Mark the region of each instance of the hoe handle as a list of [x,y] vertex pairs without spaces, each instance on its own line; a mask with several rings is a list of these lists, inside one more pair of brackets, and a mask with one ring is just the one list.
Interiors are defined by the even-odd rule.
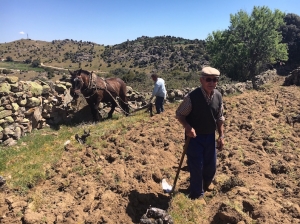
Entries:
[[182,154],[180,162],[178,168],[175,179],[174,180],[173,186],[171,192],[169,193],[173,193],[174,192],[177,181],[179,174],[179,173],[181,169],[182,164],[187,150],[190,140],[191,137],[187,137],[185,141],[184,149]]

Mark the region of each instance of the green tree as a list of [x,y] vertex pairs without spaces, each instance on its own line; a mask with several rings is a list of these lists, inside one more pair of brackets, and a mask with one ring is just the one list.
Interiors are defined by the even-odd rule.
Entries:
[[235,80],[243,81],[251,79],[264,69],[269,64],[273,64],[279,61],[284,61],[288,60],[287,45],[281,42],[283,38],[279,29],[284,23],[284,13],[278,10],[272,12],[268,7],[264,6],[262,7],[254,7],[250,16],[247,12],[241,10],[235,15],[230,14],[230,24],[229,28],[223,31],[216,31],[209,35],[207,39],[207,49],[210,55],[210,61],[213,66],[219,69],[229,77]]
[[25,60],[24,63],[29,64],[33,61],[29,58]]
[[7,56],[6,59],[7,62],[13,62],[13,60],[11,56]]
[[283,39],[283,43],[287,43],[288,46],[289,58],[288,62],[293,63],[299,64],[300,62],[300,18],[299,16],[295,14],[289,13],[284,18],[285,23],[280,29],[282,32]]
[[32,67],[39,67],[40,65],[40,60],[36,59],[37,60],[33,60],[31,64]]

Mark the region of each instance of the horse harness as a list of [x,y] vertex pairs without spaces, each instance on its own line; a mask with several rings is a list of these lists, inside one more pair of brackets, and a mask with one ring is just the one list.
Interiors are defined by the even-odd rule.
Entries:
[[[116,94],[117,94],[117,92],[103,77],[99,77],[92,71],[93,72],[89,73],[89,83],[88,85],[82,92],[89,90],[94,90],[94,92],[89,96],[83,96],[87,99],[91,97],[96,94],[98,90],[103,90],[107,92],[112,98],[118,106],[122,111],[128,114],[127,112],[122,109],[117,101],[117,100],[121,100],[123,103],[128,104],[128,103],[123,101],[120,97],[116,96],[116,98],[112,96],[112,95],[108,89],[107,88],[108,84],[113,89]],[[99,78],[103,81],[104,85],[104,87],[99,86],[96,82],[97,78]],[[74,81],[79,81],[83,84],[84,83],[82,79],[81,74],[74,79]],[[76,90],[79,91],[81,90]]]
[[[89,98],[96,94],[97,90],[103,90],[109,92],[107,89],[108,82],[107,84],[107,82],[104,78],[100,77],[98,78],[102,79],[103,83],[104,83],[104,87],[100,86],[96,83],[98,76],[92,72],[90,73],[89,74],[89,83],[87,87],[83,90],[81,91],[84,92],[90,90],[94,90],[92,94],[89,96],[84,96],[85,98]],[[81,74],[74,79],[74,81],[79,81],[83,84],[84,83],[82,79]],[[76,90],[79,91],[81,90]]]

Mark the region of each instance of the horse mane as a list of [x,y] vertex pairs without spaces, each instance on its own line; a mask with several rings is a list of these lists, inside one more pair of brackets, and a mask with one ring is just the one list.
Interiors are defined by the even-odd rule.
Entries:
[[116,106],[119,106],[126,115],[126,117],[129,113],[129,107],[127,102],[126,89],[126,84],[122,79],[118,78],[111,78],[107,79],[97,76],[96,73],[87,71],[87,70],[80,69],[73,72],[72,75],[74,79],[73,82],[77,78],[82,75],[80,89],[78,84],[78,88],[84,96],[91,108],[91,111],[93,115],[93,119],[99,122],[100,116],[97,109],[100,102],[111,103],[111,109],[107,116],[111,118]]
[[92,74],[90,72],[86,70],[80,69],[81,70],[77,70],[76,73],[78,74],[79,73],[83,73],[87,75],[88,75]]

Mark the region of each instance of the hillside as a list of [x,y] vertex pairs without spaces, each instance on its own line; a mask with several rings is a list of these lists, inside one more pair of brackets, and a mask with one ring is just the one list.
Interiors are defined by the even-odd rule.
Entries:
[[38,70],[34,68],[30,65],[37,61],[42,64],[42,68],[37,71],[40,73],[45,69],[46,73],[43,77],[54,80],[63,77],[67,69],[75,70],[81,68],[91,71],[95,71],[99,76],[105,77],[116,76],[121,78],[131,86],[138,90],[143,90],[152,86],[152,82],[149,77],[151,72],[156,72],[169,83],[169,88],[181,88],[190,85],[194,86],[198,81],[197,73],[201,70],[203,65],[209,64],[209,57],[205,50],[205,41],[199,40],[190,40],[177,37],[163,36],[150,38],[144,36],[132,41],[128,41],[112,46],[106,46],[90,42],[69,39],[63,40],[54,40],[50,42],[22,39],[8,43],[0,44],[0,59],[5,60],[10,56],[11,62],[0,62],[0,68],[5,68],[21,70],[20,78],[27,79],[32,79],[39,75],[27,74],[27,70]]
[[80,67],[96,71],[108,72],[117,68],[135,69],[140,72],[148,72],[152,70],[167,71],[175,70],[188,71],[198,71],[208,58],[204,51],[205,42],[200,40],[191,40],[168,36],[151,38],[147,37],[141,37],[134,40],[111,46],[106,46],[90,42],[83,42],[70,39],[62,40],[53,40],[52,42],[38,41],[27,39],[22,39],[8,43],[0,44],[0,58],[6,59],[9,55],[14,61],[39,60],[43,63],[50,66],[76,69]]
[[[218,152],[218,164],[214,190],[205,196],[207,205],[202,205],[194,201],[190,201],[186,196],[189,179],[185,161],[177,185],[178,191],[173,198],[163,193],[160,182],[165,177],[169,183],[173,183],[183,146],[183,130],[174,116],[177,104],[167,104],[164,114],[151,117],[144,113],[102,122],[97,124],[83,124],[77,127],[62,127],[58,130],[41,130],[40,139],[47,136],[51,141],[32,152],[32,159],[40,151],[48,153],[56,149],[61,156],[53,165],[44,164],[45,178],[29,185],[29,189],[27,193],[20,190],[13,182],[17,182],[16,178],[26,177],[26,170],[14,170],[2,169],[0,174],[7,179],[7,184],[0,189],[0,223],[16,223],[138,223],[141,217],[150,206],[166,209],[173,218],[175,223],[211,223],[215,224],[236,223],[300,223],[300,150],[300,124],[296,123],[294,128],[286,122],[286,116],[295,115],[299,110],[300,90],[297,86],[283,87],[283,77],[278,77],[278,81],[267,85],[260,91],[247,91],[242,94],[224,97],[226,122],[225,123],[226,143],[224,151]],[[74,138],[74,134],[82,131],[90,128],[91,134],[86,145],[79,145]],[[6,162],[4,167],[15,167],[18,162],[21,166],[24,156],[19,155]],[[33,137],[20,143],[17,147],[4,150],[22,151],[21,147],[30,146]],[[32,169],[37,161],[33,160],[24,164],[24,168]],[[63,143],[68,139],[72,141],[63,150]],[[67,131],[72,137],[68,138]]]

